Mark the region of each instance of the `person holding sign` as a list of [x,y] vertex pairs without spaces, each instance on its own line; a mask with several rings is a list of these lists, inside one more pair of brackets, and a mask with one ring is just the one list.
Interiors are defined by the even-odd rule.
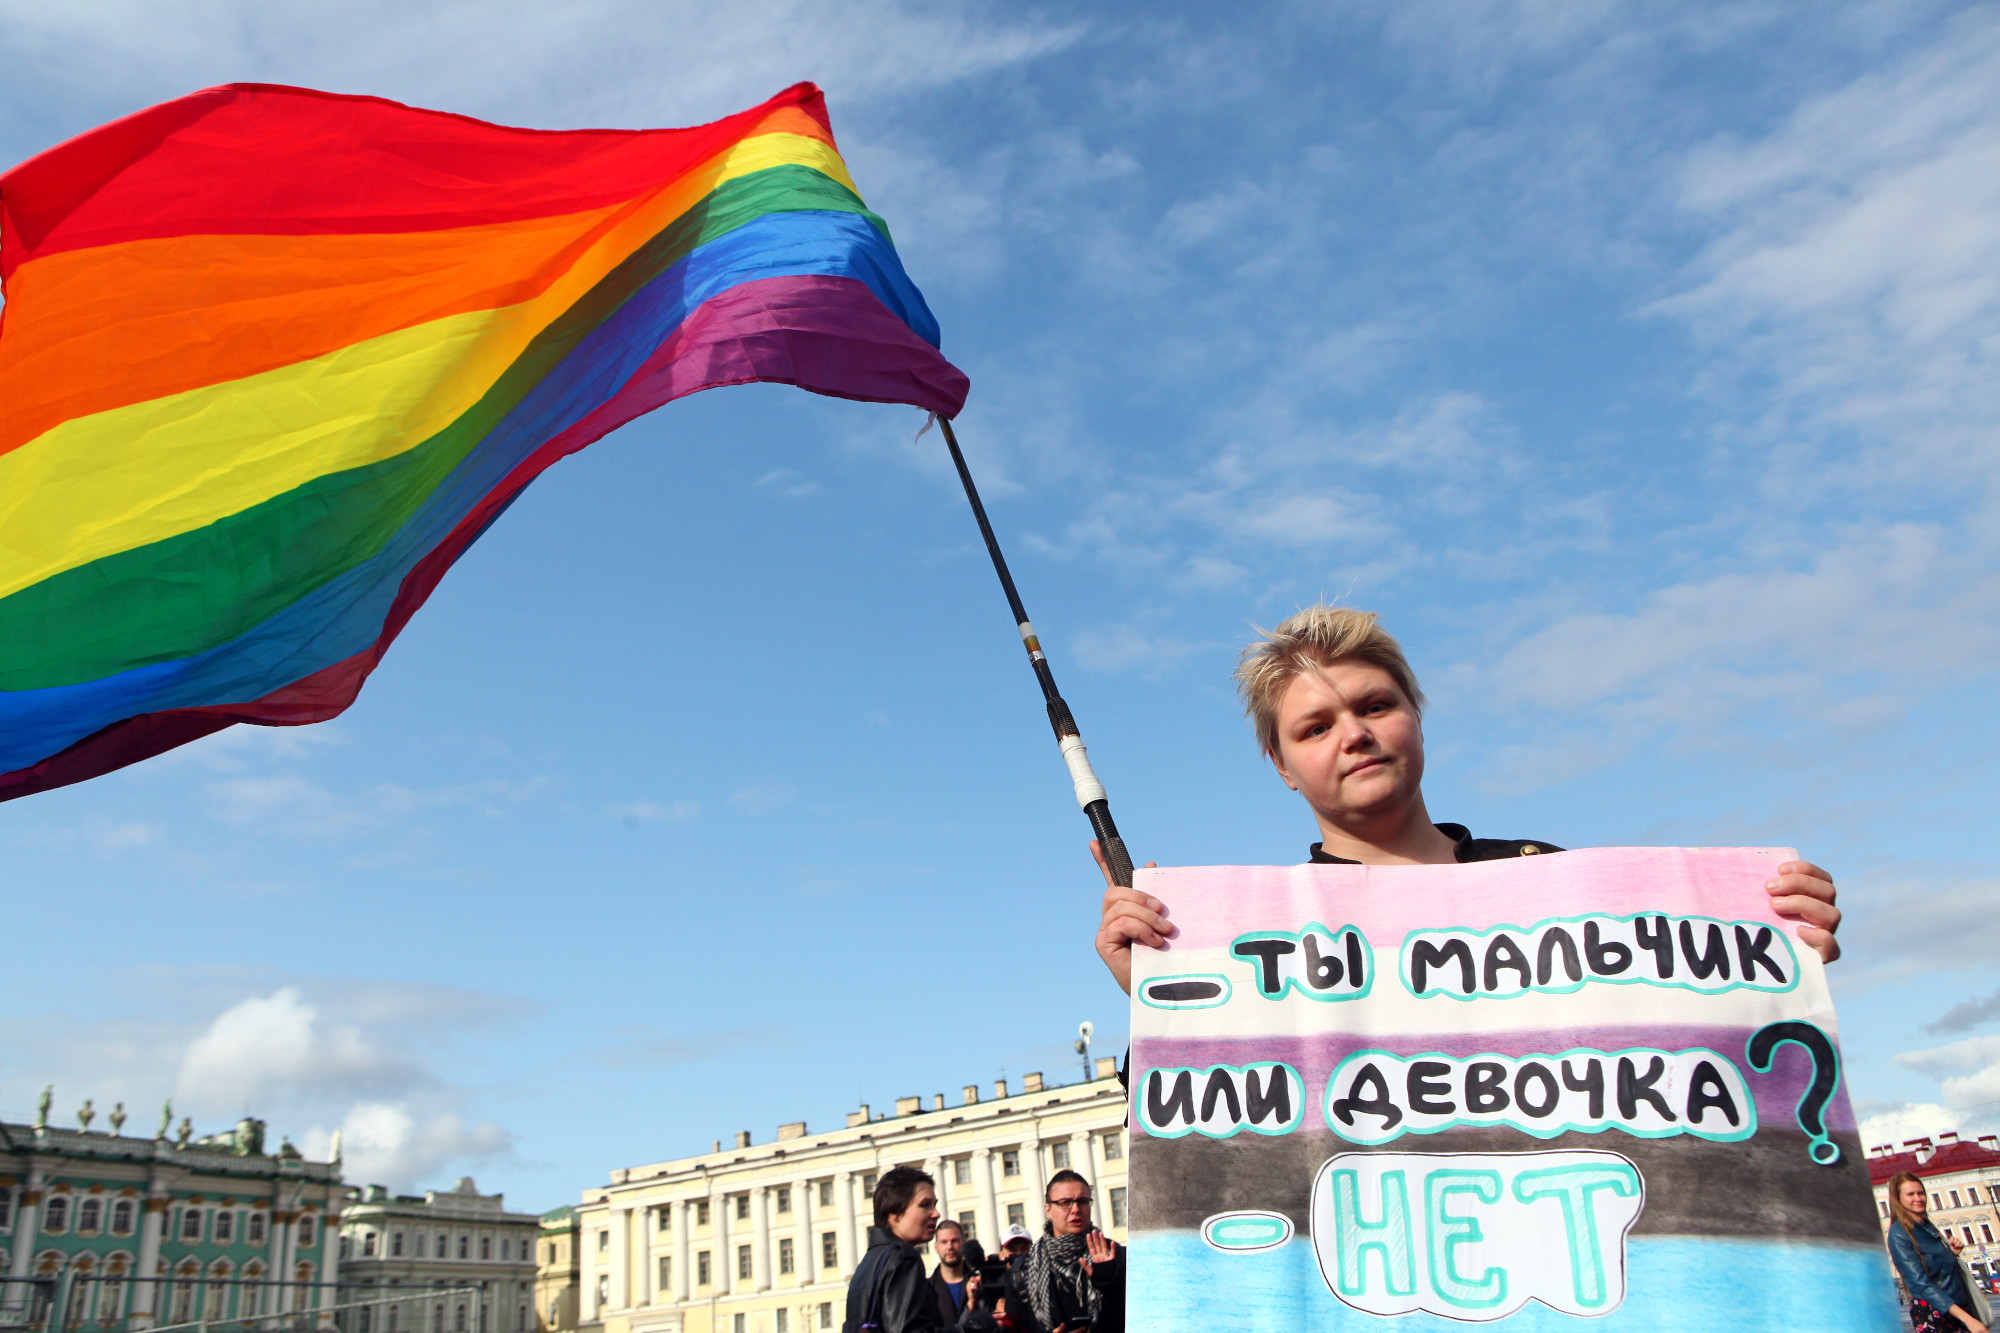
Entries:
[[1927,1193],[1922,1180],[1911,1172],[1900,1172],[1887,1183],[1891,1220],[1887,1241],[1893,1263],[1911,1297],[1910,1316],[1915,1333],[1977,1333],[1986,1333],[1986,1324],[1973,1312],[1975,1302],[1957,1257],[1957,1242],[1947,1240],[1927,1217]]
[[[1312,863],[1382,865],[1452,864],[1558,852],[1562,849],[1543,841],[1474,838],[1464,826],[1433,823],[1420,788],[1425,768],[1422,692],[1399,646],[1370,613],[1319,604],[1298,612],[1245,651],[1235,676],[1262,750],[1286,785],[1306,800],[1322,834],[1308,855]],[[1108,884],[1095,946],[1120,988],[1129,992],[1133,943],[1163,948],[1177,932],[1165,904],[1148,893],[1114,884],[1100,846],[1090,845]],[[1829,963],[1838,957],[1836,890],[1829,873],[1808,861],[1782,862],[1765,886],[1779,914],[1799,921],[1798,938]]]

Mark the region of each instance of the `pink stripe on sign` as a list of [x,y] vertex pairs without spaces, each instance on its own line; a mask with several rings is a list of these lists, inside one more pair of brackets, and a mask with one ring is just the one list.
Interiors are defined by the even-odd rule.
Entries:
[[[1600,914],[1664,913],[1771,922],[1792,934],[1794,925],[1775,914],[1764,886],[1784,861],[1798,859],[1792,849],[1601,848],[1454,866],[1402,866],[1188,867],[1137,871],[1136,886],[1165,902],[1180,933],[1171,948],[1221,948],[1249,928],[1296,930],[1308,921],[1359,927],[1377,949],[1395,949],[1410,929],[1524,927],[1552,917]],[[1142,966],[1148,976],[1171,972],[1171,959],[1150,958]]]

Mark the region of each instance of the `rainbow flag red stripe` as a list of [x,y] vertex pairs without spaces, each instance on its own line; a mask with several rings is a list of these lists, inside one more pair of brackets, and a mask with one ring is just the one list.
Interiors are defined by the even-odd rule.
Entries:
[[865,207],[838,154],[819,90],[801,83],[756,108],[696,129],[550,132],[509,128],[375,99],[264,85],[229,85],[189,95],[86,133],[0,175],[0,800],[84,780],[238,722],[297,725],[339,714],[452,563],[543,468],[641,414],[701,388],[778,381],[829,395],[958,413],[968,382],[940,353],[936,321],[903,270],[884,222]]

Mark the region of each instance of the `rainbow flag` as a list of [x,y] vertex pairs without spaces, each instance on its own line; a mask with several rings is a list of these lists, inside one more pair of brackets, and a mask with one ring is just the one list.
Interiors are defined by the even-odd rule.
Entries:
[[338,715],[448,568],[542,469],[646,411],[695,390],[759,380],[956,415],[969,384],[940,353],[937,323],[902,268],[885,224],[865,207],[837,151],[820,91],[801,83],[753,109],[696,129],[525,131],[370,98],[245,83],[201,91],[88,132],[0,175],[0,800],[84,780],[239,722],[289,726]]

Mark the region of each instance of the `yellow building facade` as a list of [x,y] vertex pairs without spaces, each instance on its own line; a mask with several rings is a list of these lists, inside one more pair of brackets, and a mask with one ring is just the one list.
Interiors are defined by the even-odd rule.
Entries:
[[753,1144],[747,1132],[703,1155],[614,1170],[608,1184],[587,1191],[576,1211],[581,1329],[604,1333],[809,1333],[838,1328],[844,1317],[846,1282],[865,1250],[875,1181],[893,1166],[919,1166],[936,1180],[942,1210],[990,1248],[1012,1222],[1041,1233],[1045,1181],[1062,1168],[1078,1170],[1093,1186],[1098,1224],[1121,1243],[1125,1238],[1127,1179],[1126,1103],[1111,1060],[1099,1059],[1091,1082],[1052,1088],[1030,1073],[1017,1093],[999,1082],[990,1101],[968,1085],[959,1105],[946,1107],[944,1096],[900,1099],[893,1115],[854,1111],[843,1129],[811,1134],[803,1122],[783,1125],[770,1143]]

